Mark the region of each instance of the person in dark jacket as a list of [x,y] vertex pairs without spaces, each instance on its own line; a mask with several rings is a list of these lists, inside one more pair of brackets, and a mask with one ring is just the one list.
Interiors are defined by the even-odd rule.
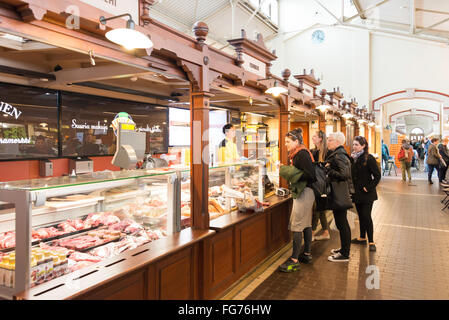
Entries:
[[446,166],[443,163],[440,167],[439,178],[439,182],[442,183],[445,179],[449,163],[449,150],[447,145],[449,141],[449,137],[445,137],[442,142],[442,143],[438,145],[438,149],[441,156]]
[[[312,225],[312,230],[314,231],[312,240],[330,240],[330,235],[329,228],[325,210],[317,210],[316,205],[313,212]],[[323,163],[326,157],[328,152],[326,134],[320,130],[312,136],[312,140],[315,146],[315,148],[311,150],[314,160],[314,162]],[[316,230],[318,225],[318,221],[320,221],[322,228],[322,234],[318,236]]]
[[439,140],[438,138],[433,138],[432,140],[431,138],[431,143],[428,149],[427,160],[427,164],[429,169],[428,172],[428,178],[429,184],[433,184],[432,179],[432,175],[435,168],[437,172],[437,176],[439,176],[440,167],[439,169],[440,159],[441,161],[442,157],[439,152],[438,148]]
[[[290,164],[303,172],[300,180],[306,181],[306,186],[299,196],[293,200],[293,204],[292,211],[290,216],[289,229],[293,234],[293,251],[291,256],[283,264],[279,266],[279,270],[285,272],[291,272],[299,270],[299,262],[307,263],[311,262],[312,258],[311,252],[312,232],[311,224],[312,222],[312,213],[315,197],[311,184],[316,181],[316,177],[311,153],[305,146],[303,142],[302,129],[296,129],[289,132],[285,138],[285,144],[289,154]],[[303,233],[304,235],[304,249],[302,253],[300,252]]]
[[[340,132],[330,134],[327,140],[328,147],[331,152],[326,159],[327,165],[326,163],[327,172],[330,182],[347,181],[348,189],[349,193],[353,193],[353,190],[351,174],[351,161],[349,156],[343,146],[345,142],[345,138],[344,134]],[[347,210],[333,210],[333,213],[336,225],[340,233],[341,248],[331,250],[332,255],[328,257],[328,260],[332,262],[345,262],[349,261],[351,238],[351,230],[347,218]],[[344,187],[344,184],[339,184]],[[340,194],[340,192],[335,192]]]
[[367,242],[366,235],[368,235],[369,247],[369,251],[376,251],[373,235],[373,224],[371,214],[374,201],[378,199],[376,189],[376,187],[380,181],[381,177],[381,172],[375,159],[368,151],[368,144],[365,138],[360,136],[354,137],[353,146],[353,152],[351,155],[354,161],[351,169],[352,173],[352,179],[354,186],[353,200],[355,204],[359,218],[360,228],[360,237],[352,240],[351,242],[355,244],[366,244]]

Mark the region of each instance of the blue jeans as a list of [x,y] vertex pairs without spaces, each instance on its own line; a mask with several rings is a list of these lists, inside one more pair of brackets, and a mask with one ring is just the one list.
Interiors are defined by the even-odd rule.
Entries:
[[437,178],[439,175],[439,165],[432,165],[428,164],[429,171],[428,172],[428,181],[430,182],[432,178],[432,175],[435,168],[437,172]]

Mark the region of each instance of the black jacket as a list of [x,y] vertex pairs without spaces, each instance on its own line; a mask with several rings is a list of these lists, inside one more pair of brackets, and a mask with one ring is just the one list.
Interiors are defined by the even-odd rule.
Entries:
[[316,181],[316,177],[314,168],[313,164],[313,160],[310,156],[309,152],[305,149],[303,149],[298,152],[293,158],[291,164],[295,166],[297,169],[302,170],[304,174],[303,175],[300,180],[307,181],[307,185],[309,188],[311,184]]
[[351,168],[351,161],[349,156],[343,146],[338,146],[333,152],[329,152],[326,158],[326,162],[331,165],[327,168],[327,175],[330,181],[331,182],[346,181],[348,182],[349,192],[352,193],[354,189],[352,181]]
[[449,152],[448,147],[443,144],[439,144],[438,147],[439,152],[446,164],[449,164]]
[[[376,187],[380,181],[381,177],[381,172],[377,163],[375,159],[372,155],[369,155],[365,166],[365,158],[363,153],[353,164],[351,169],[352,173],[352,177],[354,188],[353,201],[356,203],[370,203],[378,199]],[[365,187],[368,192],[366,192],[362,189]]]
[[[315,148],[310,150],[312,154],[314,159],[313,158],[314,162],[318,162],[319,158],[319,150]],[[326,159],[331,152],[329,151],[331,150],[328,150],[324,157]]]

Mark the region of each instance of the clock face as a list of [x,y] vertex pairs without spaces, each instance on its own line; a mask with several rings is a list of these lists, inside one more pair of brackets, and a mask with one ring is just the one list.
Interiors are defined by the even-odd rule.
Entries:
[[321,30],[317,30],[312,33],[312,41],[315,43],[322,43],[325,39],[325,33]]

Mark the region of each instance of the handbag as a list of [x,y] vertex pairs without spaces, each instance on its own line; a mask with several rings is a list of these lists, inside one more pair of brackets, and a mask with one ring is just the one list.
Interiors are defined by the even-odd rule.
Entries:
[[349,191],[348,182],[346,181],[333,181],[329,184],[331,184],[331,198],[330,205],[331,209],[336,210],[345,210],[349,209],[353,207],[353,205]]

